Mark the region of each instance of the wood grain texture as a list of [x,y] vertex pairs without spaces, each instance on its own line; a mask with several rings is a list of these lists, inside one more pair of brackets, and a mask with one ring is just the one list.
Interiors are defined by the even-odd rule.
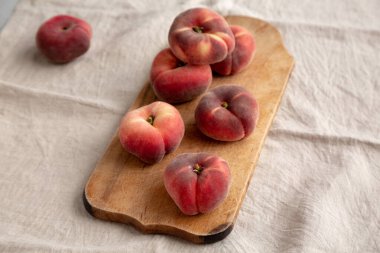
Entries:
[[[97,164],[86,185],[83,197],[86,208],[93,216],[101,219],[131,224],[145,233],[160,233],[174,235],[196,243],[209,243],[221,240],[231,232],[251,179],[262,146],[279,105],[294,63],[292,56],[286,50],[279,32],[271,25],[259,19],[237,16],[228,16],[227,21],[231,24],[240,25],[250,30],[256,39],[257,50],[253,61],[246,70],[233,76],[227,77],[215,77],[210,88],[225,84],[234,84],[244,86],[259,100],[260,116],[255,132],[247,138],[236,142],[220,142],[212,140],[202,135],[196,128],[194,118],[194,110],[200,97],[190,102],[175,106],[180,112],[185,123],[186,130],[184,138],[180,146],[175,152],[168,155],[159,163],[154,165],[146,165],[133,156],[123,150],[116,133],[104,155]],[[180,212],[165,190],[163,182],[163,172],[168,163],[177,155],[182,153],[203,151],[217,154],[226,160],[230,166],[232,177],[232,183],[229,194],[224,202],[217,209],[210,213],[193,216],[186,216]],[[144,87],[130,110],[134,109],[152,102],[156,99],[148,82]]]

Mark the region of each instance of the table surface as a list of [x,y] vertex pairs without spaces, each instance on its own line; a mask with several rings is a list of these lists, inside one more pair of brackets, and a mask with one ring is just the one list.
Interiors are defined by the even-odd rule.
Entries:
[[0,3],[0,31],[6,23],[7,19],[8,20],[12,13],[14,8],[16,5],[18,1],[19,0],[1,0]]
[[[380,20],[378,0],[349,1],[341,0],[301,1],[297,0],[281,1],[242,0],[208,1],[154,1],[111,0],[105,1],[83,0],[25,0],[19,1],[0,34],[0,252],[233,252],[380,252],[380,80]],[[151,61],[160,50],[168,46],[167,33],[175,16],[182,11],[203,4],[225,15],[242,15],[262,19],[272,24],[280,31],[286,47],[295,58],[295,65],[277,113],[265,142],[233,230],[225,239],[214,244],[199,246],[170,236],[142,234],[131,226],[99,220],[88,214],[82,202],[83,189],[98,160],[102,157],[121,119],[143,86],[148,83]],[[87,20],[94,30],[90,51],[67,65],[50,64],[37,50],[34,43],[35,33],[44,20],[63,12]]]

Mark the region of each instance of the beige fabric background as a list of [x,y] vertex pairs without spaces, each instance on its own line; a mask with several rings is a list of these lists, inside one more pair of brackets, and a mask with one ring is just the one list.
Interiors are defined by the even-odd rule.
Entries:
[[[0,34],[0,252],[253,252],[380,252],[380,4],[379,0],[264,1],[260,0],[192,1],[119,0],[97,1],[21,0],[11,18]],[[183,10],[200,5],[209,6],[224,15],[237,14],[261,18],[275,25],[280,31],[287,47],[297,62],[280,107],[266,141],[245,200],[232,233],[223,241],[210,245],[199,246],[168,236],[142,234],[130,226],[98,220],[90,216],[85,210],[82,203],[83,188],[97,161],[101,157],[123,114],[134,100],[141,87],[148,82],[150,63],[157,52],[167,45],[167,32],[174,17]],[[91,49],[86,55],[67,65],[52,65],[39,55],[34,44],[35,31],[42,22],[52,15],[66,13],[84,18],[93,26],[94,34]]]

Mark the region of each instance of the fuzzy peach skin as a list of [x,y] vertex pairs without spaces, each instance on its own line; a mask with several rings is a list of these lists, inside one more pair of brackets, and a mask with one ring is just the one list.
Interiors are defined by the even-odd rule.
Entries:
[[170,28],[168,37],[170,47],[174,53],[181,61],[197,65],[204,65],[219,62],[226,58],[228,53],[230,53],[234,50],[235,44],[235,40],[231,30],[226,20],[220,15],[214,11],[207,8],[193,8],[179,14],[174,20]]
[[177,58],[168,47],[157,54],[152,64],[150,76],[152,88],[157,97],[161,100],[174,104],[189,101],[205,92],[209,86],[212,80],[212,72],[209,65],[193,65],[184,63]]
[[161,161],[165,154],[172,152],[178,147],[184,135],[184,123],[178,110],[168,103],[158,101],[131,111],[126,114],[121,121],[119,129],[119,137],[121,144],[125,150],[134,155],[144,162],[150,164],[151,164]]
[[207,136],[216,140],[223,141],[236,141],[248,136],[254,131],[259,117],[259,107],[255,98],[243,87],[235,85],[222,85],[224,86],[219,86],[207,92],[200,100],[195,110],[195,117],[196,125],[201,132]]
[[235,49],[222,61],[211,65],[212,70],[217,73],[224,76],[228,75],[232,75],[240,72],[246,68],[252,61],[256,50],[256,45],[255,40],[252,34],[246,29],[243,27],[234,25],[230,26],[235,38]]
[[195,215],[201,213],[207,213],[212,211],[221,204],[228,194],[231,181],[231,176],[229,167],[226,161],[216,155],[205,153],[186,153],[177,156],[167,167],[164,172],[164,184],[168,193],[180,210],[187,215]]
[[55,63],[67,63],[87,52],[89,48],[92,35],[92,30],[90,25],[84,20],[68,15],[58,15],[44,22],[39,28],[36,35],[36,45],[40,52],[52,62]]

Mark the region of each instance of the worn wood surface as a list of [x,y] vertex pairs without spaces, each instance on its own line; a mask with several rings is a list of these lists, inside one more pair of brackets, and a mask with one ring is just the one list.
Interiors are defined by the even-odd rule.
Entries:
[[[180,112],[185,123],[186,131],[184,138],[179,148],[173,153],[166,156],[161,162],[154,165],[146,165],[124,151],[120,144],[116,133],[104,155],[99,161],[88,181],[84,191],[84,202],[87,209],[93,216],[101,219],[131,224],[143,232],[169,234],[181,237],[195,243],[208,243],[218,241],[226,237],[231,231],[243,201],[263,144],[276,112],[278,108],[294,63],[292,56],[286,50],[279,32],[271,25],[259,19],[237,16],[230,16],[226,18],[230,24],[240,25],[250,30],[256,39],[257,50],[253,61],[247,69],[240,73],[230,77],[215,77],[210,88],[225,84],[237,84],[245,87],[257,98],[260,109],[260,116],[256,130],[250,137],[236,142],[218,142],[205,137],[196,129],[193,114],[199,98],[187,103],[176,106]],[[229,163],[232,174],[232,184],[229,194],[224,202],[217,209],[210,213],[193,216],[187,216],[182,214],[166,192],[163,182],[163,171],[167,165],[176,155],[187,152],[201,152],[199,151],[212,152],[222,157]],[[150,86],[146,84],[137,98],[130,110],[153,102],[155,98]]]

